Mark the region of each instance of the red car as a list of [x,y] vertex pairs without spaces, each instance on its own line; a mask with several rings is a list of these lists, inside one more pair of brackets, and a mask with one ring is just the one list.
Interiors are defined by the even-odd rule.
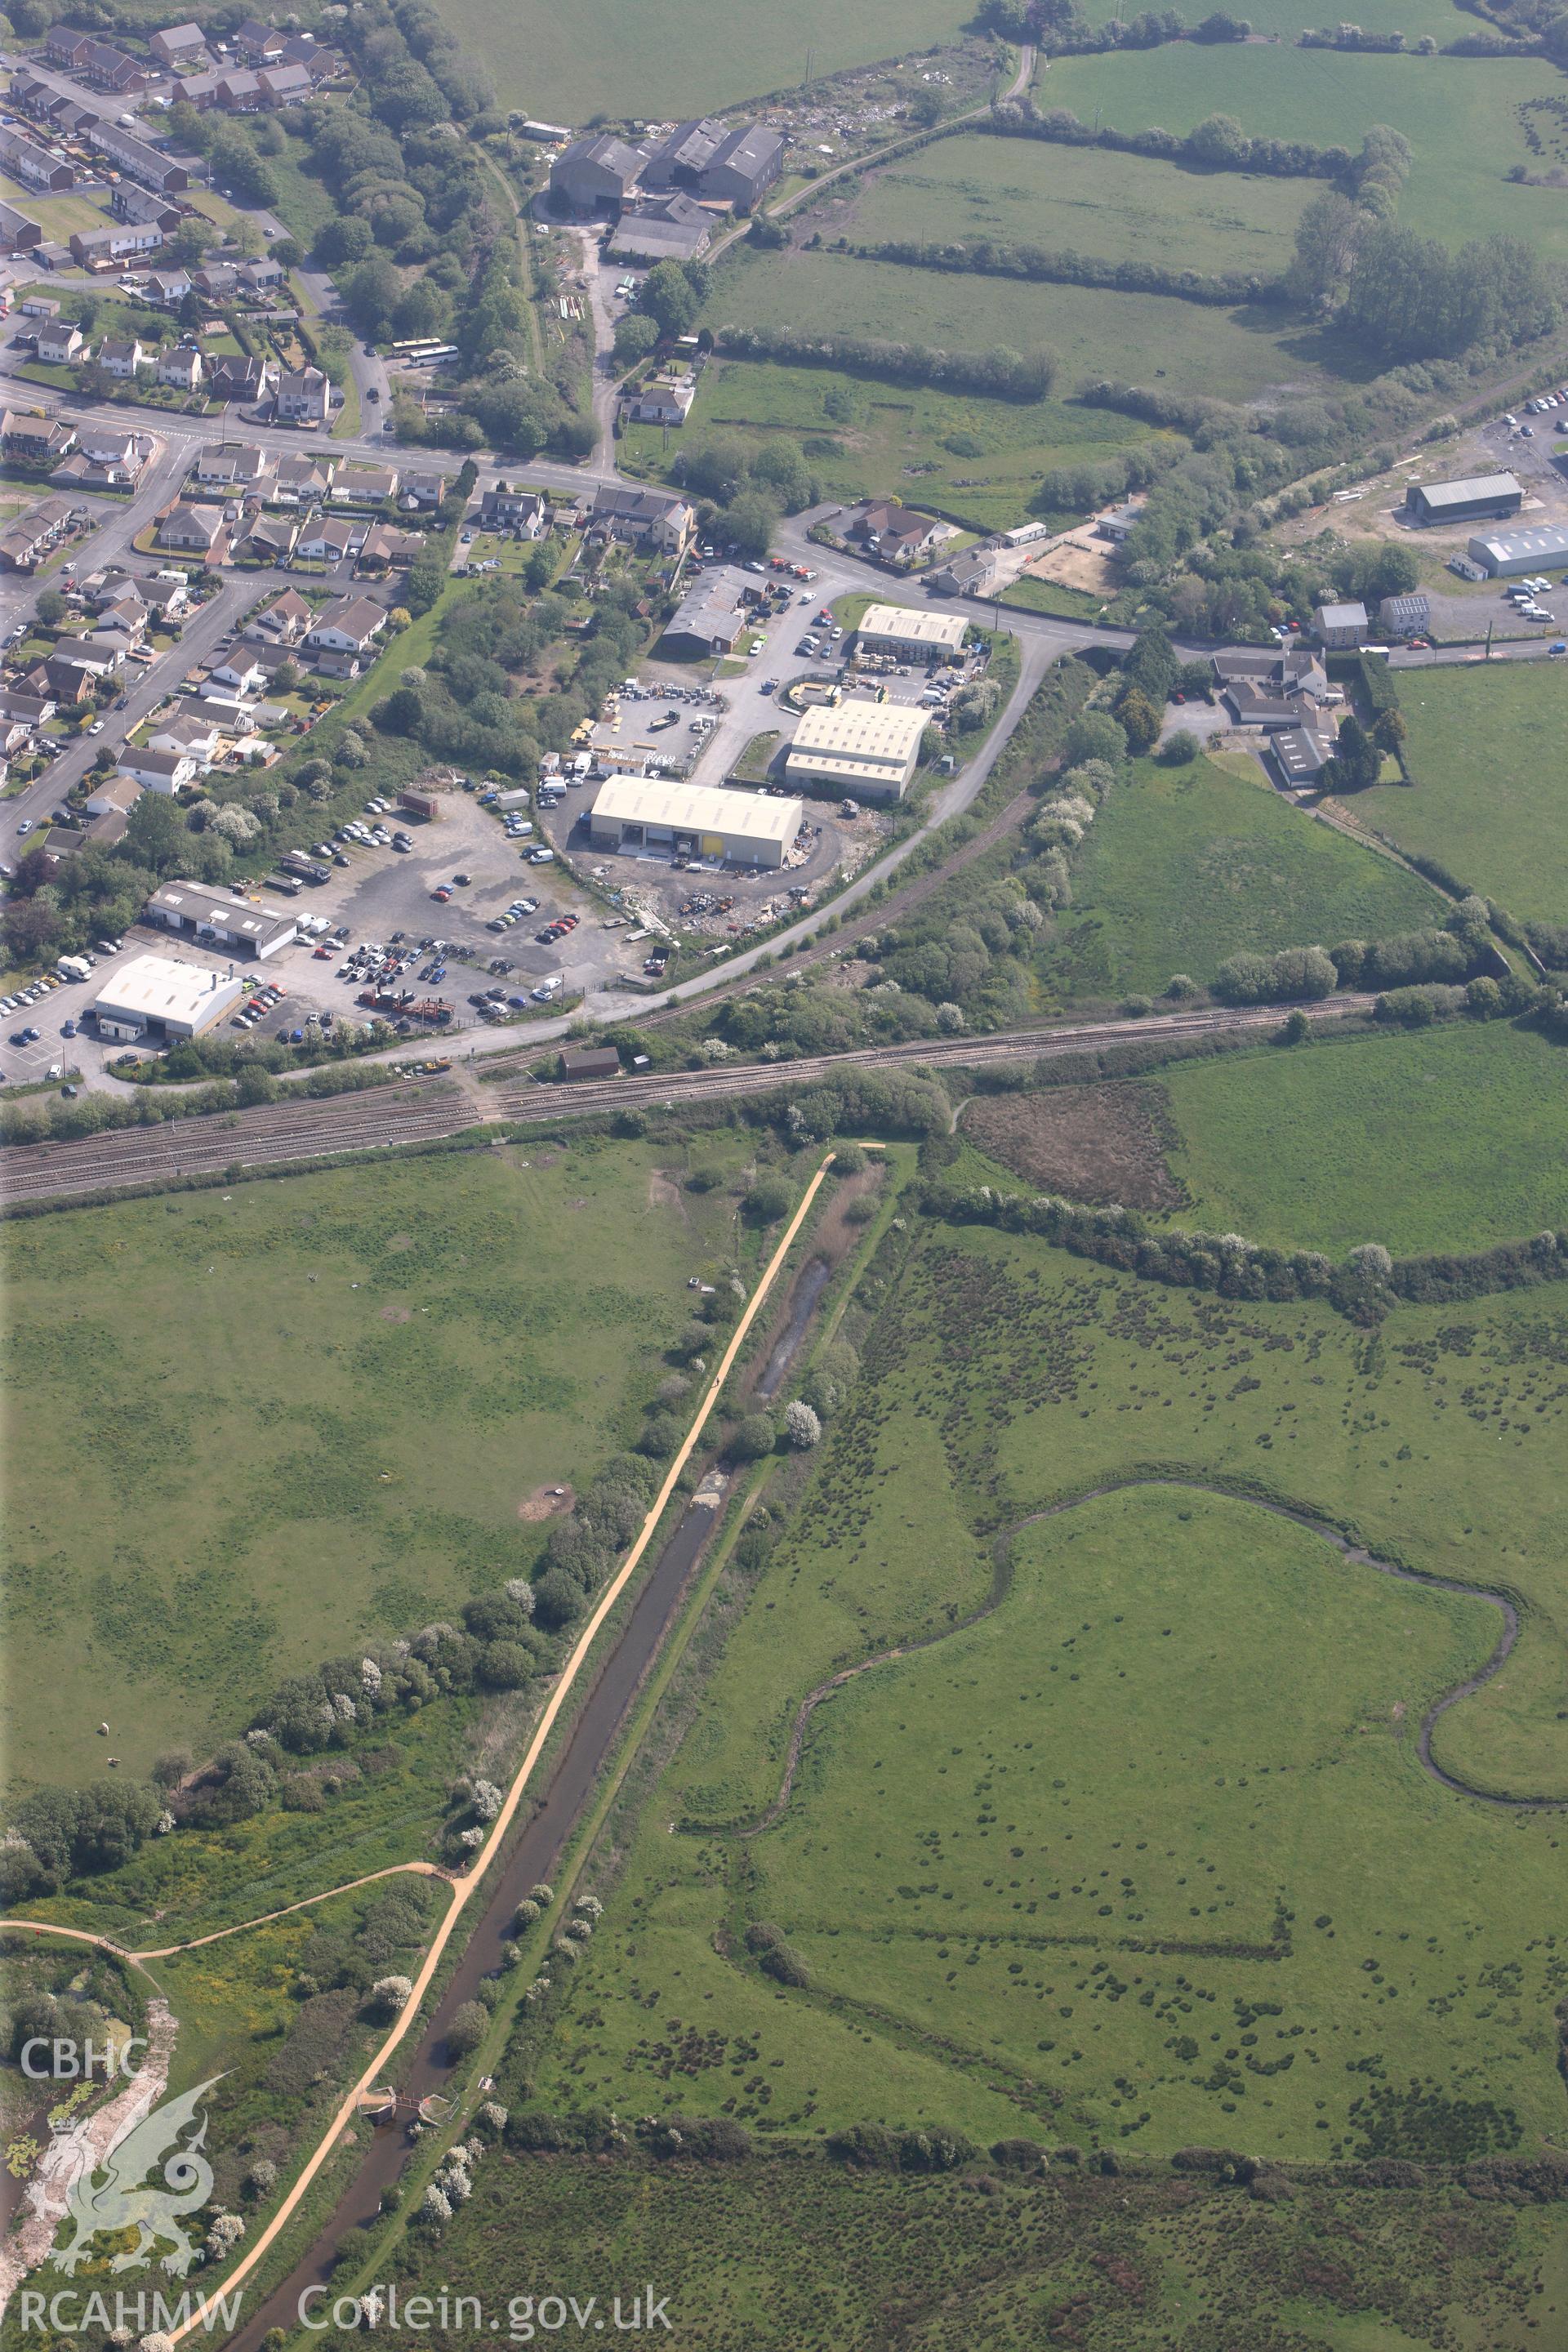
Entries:
[[438,903],[445,903],[450,899],[453,894],[450,886],[442,885],[431,892],[431,898]]

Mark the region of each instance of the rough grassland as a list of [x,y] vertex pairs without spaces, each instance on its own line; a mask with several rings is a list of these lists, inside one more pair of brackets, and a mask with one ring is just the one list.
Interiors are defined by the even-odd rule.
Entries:
[[574,127],[600,117],[660,121],[736,105],[753,94],[793,88],[802,80],[809,54],[814,79],[956,37],[973,12],[958,0],[877,0],[848,13],[832,0],[792,0],[788,8],[733,10],[718,0],[580,0],[569,10],[531,0],[508,6],[492,0],[450,0],[443,17],[457,38],[484,60],[494,79],[500,104]]
[[128,1770],[142,1770],[159,1748],[228,1731],[280,1676],[362,1639],[387,1639],[532,1566],[546,1530],[518,1508],[542,1484],[582,1480],[637,1428],[637,1411],[663,1371],[657,1350],[683,1318],[686,1277],[734,1213],[727,1195],[651,1197],[652,1147],[576,1143],[559,1150],[479,1154],[292,1178],[62,1214],[17,1226],[7,1235],[13,1623],[26,1627],[31,1672],[8,1685],[7,1748],[18,1780],[85,1778],[102,1765],[101,1717]]
[[1300,182],[1188,169],[1145,158],[979,135],[955,138],[921,152],[876,176],[851,215],[850,234],[858,239],[1014,240],[1076,250],[1100,259],[1152,261],[1197,271],[1248,270],[1270,277],[1287,266],[1306,193]]
[[1037,2352],[1054,2343],[1082,2352],[1252,2352],[1289,2345],[1317,2352],[1409,2352],[1452,2346],[1518,2352],[1542,2343],[1540,2315],[1563,2307],[1561,2209],[1483,2201],[1458,2182],[1397,2193],[1321,2184],[1272,2204],[1177,2173],[1100,2179],[1085,2166],[1056,2161],[1043,2177],[953,2178],[874,2173],[766,2155],[752,2164],[716,2165],[555,2157],[480,2167],[474,2194],[438,2239],[411,2238],[418,2267],[408,2285],[432,2294],[452,2279],[499,2309],[517,2286],[516,2243],[527,2239],[530,2274],[581,2303],[630,2280],[657,2282],[684,2352],[884,2352],[890,2340],[915,2352]]
[[1230,954],[1356,937],[1375,938],[1429,922],[1440,903],[1433,890],[1388,859],[1364,851],[1287,803],[1260,782],[1245,782],[1202,758],[1184,769],[1137,762],[1132,783],[1110,795],[1074,863],[1072,908],[1041,957],[1045,986],[1056,998],[1156,991],[1179,971],[1205,984]]
[[[1387,122],[1411,140],[1416,160],[1400,202],[1400,219],[1452,246],[1500,232],[1527,237],[1560,257],[1568,255],[1568,213],[1559,190],[1510,184],[1505,174],[1513,164],[1541,168],[1526,145],[1518,108],[1552,90],[1537,60],[1476,60],[1345,55],[1295,47],[1288,32],[1281,45],[1171,45],[1155,50],[1059,59],[1049,71],[1049,100],[1092,122],[1099,108],[1105,122],[1126,131],[1157,125],[1182,134],[1215,111],[1232,114],[1248,133],[1357,147],[1370,125]],[[1444,7],[1441,37],[1472,28],[1472,19]],[[1424,28],[1411,7],[1394,11],[1412,42]],[[1310,195],[1314,184],[1297,183]]]
[[1568,1223],[1568,1070],[1563,1052],[1539,1034],[1496,1024],[1342,1041],[1330,1050],[1281,1053],[1174,1068],[1160,1087],[1180,1139],[1167,1159],[1192,1199],[1174,1223],[1242,1232],[1281,1245],[1317,1247],[1339,1255],[1365,1239],[1379,1239],[1397,1254],[1469,1249]]
[[1354,808],[1400,845],[1436,857],[1468,886],[1493,898],[1524,920],[1568,921],[1568,829],[1563,817],[1563,750],[1568,721],[1568,679],[1555,664],[1500,663],[1491,667],[1425,671],[1399,680],[1400,703],[1409,731],[1405,758],[1415,787],[1379,786],[1357,797]]
[[[1498,1630],[1490,1607],[1381,1578],[1243,1499],[1151,1487],[1094,1500],[1016,1537],[1014,1582],[992,1617],[861,1677],[818,1709],[783,1821],[751,1840],[733,1836],[774,1797],[799,1700],[829,1673],[984,1604],[994,1538],[1044,1504],[1160,1465],[1331,1509],[1417,1568],[1513,1585],[1532,1606],[1504,1675],[1444,1719],[1437,1746],[1449,1768],[1518,1792],[1568,1793],[1562,1634],[1568,1596],[1555,1467],[1567,1407],[1564,1304],[1556,1291],[1396,1316],[1374,1339],[1317,1307],[1236,1305],[1141,1285],[1020,1239],[942,1228],[926,1235],[867,1344],[865,1378],[658,1787],[538,2086],[542,2101],[736,2115],[763,2129],[813,2130],[857,2118],[1013,2130],[1161,2151],[1193,2138],[1311,2158],[1339,2149],[1439,2158],[1532,2141],[1563,2124],[1552,2012],[1568,1980],[1553,1906],[1563,1818],[1493,1810],[1439,1788],[1416,1767],[1413,1732],[1431,1697],[1484,1659]],[[758,1920],[781,1927],[811,1975],[787,1993],[746,1954],[742,1930]]]
[[[1058,400],[1022,404],[945,394],[929,389],[848,378],[830,371],[719,360],[709,365],[680,442],[688,448],[700,443],[704,429],[739,430],[753,440],[782,433],[798,439],[827,497],[847,499],[881,494],[928,499],[979,530],[1009,526],[1026,516],[1041,474],[1048,468],[1097,458],[1154,436],[1135,419]],[[621,463],[651,474],[672,473],[682,451],[657,428],[632,426],[619,444]],[[853,400],[852,414],[842,423],[828,415],[828,395]]]
[[743,256],[719,270],[704,323],[820,330],[961,349],[1049,348],[1061,362],[1058,394],[1107,377],[1143,382],[1163,372],[1169,389],[1246,401],[1286,383],[1323,385],[1334,367],[1331,341],[1316,330],[1296,328],[1268,310],[1226,310],[1164,297],[931,272],[821,251]]

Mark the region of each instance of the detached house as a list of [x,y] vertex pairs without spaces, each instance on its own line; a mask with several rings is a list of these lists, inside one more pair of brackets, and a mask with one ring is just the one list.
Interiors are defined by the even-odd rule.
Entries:
[[319,516],[303,527],[295,550],[296,556],[306,561],[333,564],[342,562],[356,547],[364,526],[344,518]]
[[306,427],[325,425],[328,417],[329,395],[328,379],[321,369],[311,366],[301,369],[284,371],[280,376],[277,394],[277,415],[279,420]]
[[369,598],[349,596],[334,600],[318,614],[305,635],[305,646],[313,652],[362,657],[370,650],[387,620],[387,609]]
[[158,355],[155,379],[159,384],[177,389],[188,394],[196,390],[202,382],[205,362],[199,347],[193,343],[182,342],[167,348]]
[[302,635],[311,622],[311,608],[296,591],[287,590],[246,623],[241,633],[247,638],[282,646],[292,646]]
[[138,339],[131,340],[106,338],[98,353],[98,364],[109,374],[119,379],[133,381],[139,369],[146,362],[148,356]]
[[226,562],[228,551],[227,525],[221,507],[202,504],[185,505],[177,503],[166,510],[159,521],[155,541],[160,547],[197,555],[215,566]]
[[69,365],[86,357],[89,347],[79,328],[70,321],[58,320],[39,328],[36,345],[38,361],[52,365]]
[[327,495],[331,485],[332,470],[331,462],[306,456],[282,457],[278,462],[267,495],[270,502],[289,506],[319,504]]
[[695,510],[683,499],[657,492],[616,485],[598,487],[590,513],[588,528],[590,537],[652,547],[664,553],[682,553],[695,528]]

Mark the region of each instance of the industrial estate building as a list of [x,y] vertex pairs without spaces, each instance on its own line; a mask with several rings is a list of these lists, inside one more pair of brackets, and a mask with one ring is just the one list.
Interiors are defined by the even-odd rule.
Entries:
[[808,710],[803,715],[785,759],[788,780],[804,785],[837,787],[858,797],[888,801],[900,799],[913,778],[929,712],[907,705],[851,700]]
[[1518,513],[1524,497],[1521,487],[1510,472],[1500,472],[1491,475],[1463,478],[1449,482],[1410,485],[1406,494],[1407,510],[1423,522],[1453,524],[1509,518]]
[[1469,539],[1467,551],[1469,558],[1495,578],[1534,572],[1543,565],[1560,564],[1568,559],[1568,526],[1548,525]]
[[746,580],[731,566],[697,575],[664,631],[660,645],[667,654],[677,658],[698,658],[731,653],[751,623],[741,608]]
[[259,961],[295,942],[299,926],[293,917],[274,914],[226,896],[220,898],[208,887],[183,881],[163,884],[148,898],[145,919],[188,937]]
[[589,819],[594,847],[615,850],[647,847],[757,867],[778,868],[804,824],[802,801],[740,791],[627,777],[611,780],[601,788]]
[[873,603],[864,611],[857,633],[857,648],[861,653],[888,656],[901,661],[931,664],[956,660],[961,655],[969,624],[960,615]]
[[203,1034],[246,996],[248,983],[207,968],[153,954],[132,958],[106,984],[92,1006],[100,1035],[113,1039],[136,1039],[148,1034],[171,1039],[184,1039]]

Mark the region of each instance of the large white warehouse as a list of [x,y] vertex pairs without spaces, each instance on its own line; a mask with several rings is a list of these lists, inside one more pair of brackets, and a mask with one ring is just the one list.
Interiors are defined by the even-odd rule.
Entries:
[[648,847],[762,867],[779,867],[803,825],[805,810],[799,798],[779,798],[742,791],[623,776],[607,782],[601,789],[589,819],[594,846],[613,850]]
[[913,776],[930,712],[905,705],[851,700],[807,710],[802,717],[785,760],[789,781],[809,786],[839,788],[860,798],[888,800],[901,799]]
[[100,1036],[132,1039],[149,1034],[179,1040],[201,1034],[247,995],[249,983],[205,967],[150,953],[132,958],[110,977],[91,1007]]

